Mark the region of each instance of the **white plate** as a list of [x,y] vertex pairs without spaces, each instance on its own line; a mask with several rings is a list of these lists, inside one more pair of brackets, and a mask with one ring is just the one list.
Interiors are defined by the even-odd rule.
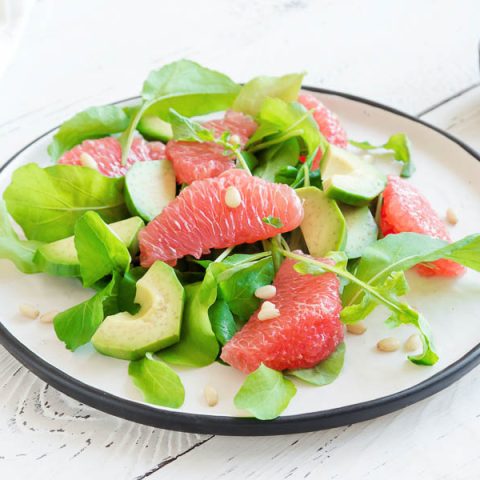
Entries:
[[[362,336],[347,335],[345,367],[340,376],[333,384],[319,388],[295,382],[299,391],[280,418],[266,423],[243,417],[247,415],[235,409],[232,399],[243,381],[243,374],[217,363],[201,369],[177,369],[186,388],[185,404],[178,410],[157,407],[143,403],[141,394],[132,384],[127,373],[127,362],[100,355],[88,344],[71,354],[57,339],[51,325],[22,318],[17,311],[20,303],[36,304],[42,311],[56,309],[61,310],[85,300],[92,294],[82,289],[77,281],[40,274],[27,276],[20,273],[7,261],[0,261],[0,302],[2,306],[0,340],[9,351],[37,375],[66,394],[108,413],[150,425],[185,431],[237,435],[263,435],[289,433],[332,427],[372,418],[406,406],[442,389],[466,373],[480,361],[480,329],[477,322],[480,317],[480,274],[472,271],[457,280],[420,278],[414,273],[408,273],[412,293],[408,295],[409,302],[425,314],[432,325],[440,359],[434,367],[422,367],[411,364],[403,351],[387,354],[379,353],[375,347],[377,340],[392,334],[403,341],[414,331],[405,325],[391,332],[383,324],[387,312],[380,309],[368,319],[368,331]],[[453,137],[408,115],[366,100],[339,93],[317,90],[320,99],[337,113],[351,138],[381,144],[393,132],[406,132],[413,144],[413,157],[417,170],[411,181],[419,186],[442,216],[449,206],[458,213],[460,221],[451,231],[453,238],[460,238],[480,228],[480,165],[478,155]],[[46,149],[53,133],[49,132],[27,146],[10,160],[0,173],[0,191],[9,184],[11,174],[18,166],[31,162],[49,165]],[[208,383],[219,391],[219,403],[214,409],[206,405],[201,392]]]

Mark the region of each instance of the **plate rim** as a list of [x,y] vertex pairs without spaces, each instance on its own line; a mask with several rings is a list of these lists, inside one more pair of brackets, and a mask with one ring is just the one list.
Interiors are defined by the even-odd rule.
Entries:
[[[82,382],[64,372],[37,355],[13,335],[0,320],[0,344],[25,367],[44,381],[66,395],[89,406],[111,415],[145,425],[190,433],[238,436],[267,436],[309,432],[348,425],[376,418],[403,408],[431,396],[447,387],[470,371],[480,363],[480,343],[470,350],[459,359],[431,377],[413,386],[383,397],[342,407],[315,412],[285,416],[269,421],[263,421],[251,418],[197,414],[166,410],[117,396]],[[420,124],[438,133],[459,146],[480,162],[480,154],[464,142],[453,135],[419,118],[384,104],[348,93],[305,85],[302,89],[324,94],[341,97],[381,109]],[[40,135],[20,149],[0,167],[0,174],[19,156],[30,147],[60,127],[57,126]],[[135,95],[110,104],[117,104],[140,98]]]

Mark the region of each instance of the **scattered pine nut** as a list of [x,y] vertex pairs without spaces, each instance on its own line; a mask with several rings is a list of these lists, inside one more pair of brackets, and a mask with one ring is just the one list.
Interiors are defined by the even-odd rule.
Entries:
[[207,385],[204,389],[204,396],[208,406],[212,407],[218,404],[218,394],[217,390],[213,387],[209,385]]
[[85,152],[82,152],[79,158],[80,163],[82,166],[97,170],[98,170],[98,165],[94,158],[89,154]]
[[366,324],[362,321],[351,324],[347,324],[347,331],[352,334],[357,335],[362,335],[367,329]]
[[267,285],[257,288],[255,292],[255,296],[260,299],[269,299],[275,296],[276,294],[276,287],[272,285]]
[[38,309],[35,307],[31,305],[27,304],[20,304],[19,309],[20,313],[25,317],[32,319],[36,319],[40,313]]
[[381,340],[377,343],[377,348],[379,351],[386,352],[392,352],[398,350],[400,346],[400,344],[399,340],[393,337],[388,337]]
[[49,311],[41,315],[39,319],[41,323],[53,323],[54,318],[59,312],[56,310],[51,310],[53,311]]
[[422,345],[422,343],[419,335],[417,334],[412,334],[406,341],[404,345],[404,349],[408,352],[413,352],[421,349]]
[[275,318],[279,316],[280,312],[272,302],[266,301],[262,304],[262,305],[260,310],[258,314],[258,320],[267,320]]
[[241,142],[241,138],[236,134],[235,134],[230,137],[230,143],[233,145],[239,145]]
[[458,222],[458,217],[454,210],[450,208],[447,208],[446,213],[446,218],[449,224],[450,223],[452,225],[456,225]]
[[232,186],[231,186],[227,188],[225,195],[225,202],[228,207],[233,208],[237,208],[242,203],[242,199],[239,191],[236,187]]

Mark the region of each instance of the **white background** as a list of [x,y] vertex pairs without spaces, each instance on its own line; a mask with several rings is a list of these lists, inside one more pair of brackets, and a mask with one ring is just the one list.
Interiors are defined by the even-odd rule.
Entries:
[[[0,161],[4,161],[27,142],[86,106],[104,103],[135,95],[149,70],[184,56],[223,71],[240,82],[260,73],[272,74],[307,69],[306,83],[362,95],[417,114],[429,111],[424,117],[480,148],[480,96],[477,47],[480,36],[480,5],[478,1],[438,1],[340,1],[276,0],[198,1],[38,0],[34,7],[23,39],[6,73],[0,80]],[[359,479],[409,478],[466,480],[480,478],[480,374],[476,370],[442,393],[407,409],[370,422],[323,432],[274,438],[223,438],[182,434],[143,427],[97,412],[52,390],[24,369],[0,347],[0,478],[8,478],[119,478],[288,478]]]

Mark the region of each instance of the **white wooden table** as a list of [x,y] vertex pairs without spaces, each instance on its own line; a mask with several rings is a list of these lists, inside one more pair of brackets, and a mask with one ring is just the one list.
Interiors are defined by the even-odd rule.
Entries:
[[[0,159],[1,163],[31,139],[87,106],[110,102],[136,94],[150,69],[184,56],[224,71],[240,81],[260,73],[272,74],[308,69],[307,83],[362,95],[410,112],[450,131],[480,150],[480,94],[477,47],[479,36],[480,3],[476,0],[335,1],[331,0],[238,0],[234,2],[182,0],[147,1],[107,0],[38,0],[15,60],[0,82]],[[184,434],[146,427],[106,415],[66,397],[36,378],[0,347],[0,478],[139,479],[147,478],[204,479],[224,478],[278,479],[282,478],[361,479],[411,478],[464,480],[480,478],[480,369],[475,370],[448,389],[415,405],[379,419],[329,431],[268,438],[231,438]]]

